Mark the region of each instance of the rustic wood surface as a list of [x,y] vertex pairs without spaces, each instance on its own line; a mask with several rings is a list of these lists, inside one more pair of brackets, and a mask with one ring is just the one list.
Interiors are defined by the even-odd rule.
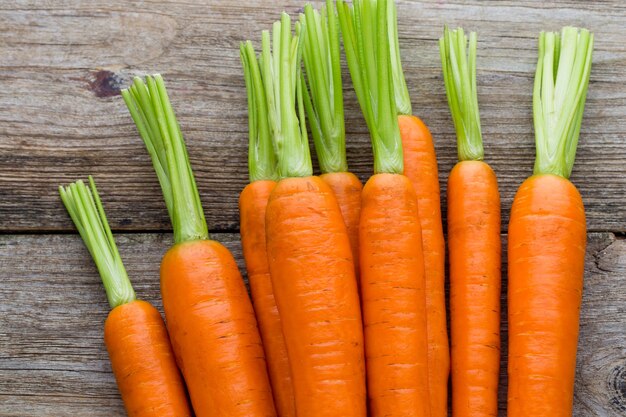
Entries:
[[[0,279],[0,416],[124,416],[102,340],[102,326],[108,308],[97,274],[56,194],[57,185],[93,174],[98,182],[112,226],[118,233],[120,248],[139,294],[158,305],[158,262],[171,240],[169,222],[149,159],[118,93],[136,74],[163,73],[184,132],[210,227],[241,261],[236,200],[247,179],[246,157],[247,137],[246,98],[237,45],[244,39],[257,40],[282,9],[295,15],[305,1],[153,0],[149,1],[21,0],[0,3]],[[398,1],[400,44],[414,111],[428,123],[435,138],[444,198],[447,173],[456,161],[454,133],[445,99],[436,41],[445,23],[479,31],[478,81],[486,156],[498,174],[503,202],[503,233],[515,189],[531,171],[534,157],[531,103],[538,31],[555,30],[566,24],[585,26],[596,34],[594,61],[577,160],[572,179],[580,189],[587,209],[589,235],[575,403],[575,417],[610,417],[626,415],[626,165],[626,3],[620,0],[578,1],[505,0],[497,1]],[[366,180],[372,165],[368,136],[353,93],[346,81],[346,122],[350,169]],[[503,377],[501,401],[507,383]]]

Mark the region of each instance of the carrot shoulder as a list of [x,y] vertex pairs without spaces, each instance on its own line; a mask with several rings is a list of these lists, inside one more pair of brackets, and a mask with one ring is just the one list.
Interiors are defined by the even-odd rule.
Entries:
[[[387,26],[390,13],[387,1],[355,1],[353,8],[340,0],[337,4],[347,59],[355,91],[370,132],[374,156],[374,174],[365,184],[362,194],[362,206],[359,232],[361,275],[361,287],[370,413],[372,417],[387,416],[409,416],[430,417],[428,377],[424,263],[417,197],[409,179],[403,175],[403,152],[394,97]],[[363,44],[372,48],[370,53],[364,53]]]
[[332,0],[326,0],[326,6],[321,6],[321,11],[314,9],[310,4],[306,5],[300,20],[307,27],[303,41],[303,61],[306,72],[305,80],[308,88],[303,88],[304,103],[321,172],[320,178],[326,182],[334,192],[349,235],[357,279],[359,275],[358,230],[360,216],[362,183],[357,176],[348,171],[346,156],[344,115],[340,53],[339,26]]
[[583,285],[586,232],[584,206],[578,190],[568,179],[573,166],[591,67],[593,35],[584,29],[565,27],[561,33],[542,32],[539,39],[539,53],[533,97],[533,108],[537,151],[534,174],[521,185],[514,199],[510,217],[508,246],[509,278],[508,298],[509,338],[509,367],[508,412],[510,417],[534,416],[541,417],[570,417],[572,413],[579,317]]
[[61,198],[94,260],[101,276],[112,309],[105,322],[104,337],[112,367],[125,408],[130,417],[182,417],[191,415],[184,384],[176,363],[165,325],[159,312],[150,304],[144,301],[136,300],[135,293],[129,280],[114,240],[93,179],[89,177],[91,191],[81,180],[66,187],[60,187]]
[[163,191],[164,199],[173,224],[175,245],[165,254],[161,264],[161,290],[166,318],[174,352],[188,387],[194,411],[198,417],[218,415],[271,417],[276,415],[262,346],[253,309],[243,281],[231,253],[218,242],[210,240],[206,223],[181,131],[170,103],[162,78],[158,76],[146,78],[146,83],[137,77],[130,89],[121,92],[150,154]]
[[249,141],[248,162],[250,183],[245,187],[239,198],[240,230],[243,253],[246,265],[251,294],[266,357],[273,396],[277,412],[280,417],[295,417],[295,403],[287,350],[282,330],[281,319],[275,299],[268,264],[266,242],[266,210],[269,197],[276,185],[276,159],[271,137],[266,96],[258,61],[252,43],[249,41],[241,44],[240,50],[248,96]]
[[472,32],[469,37],[469,51],[466,52],[468,40],[461,28],[451,31],[446,27],[440,42],[440,49],[445,86],[452,118],[456,129],[459,161],[451,171],[448,181],[448,236],[450,275],[450,284],[452,391],[452,417],[488,417],[498,415],[498,388],[500,357],[500,302],[501,280],[500,201],[496,176],[490,166],[482,161],[484,157],[476,85],[476,58],[477,36]]
[[[318,177],[313,176],[304,116],[303,85],[300,74],[301,38],[306,23],[296,22],[296,35],[292,36],[291,23],[288,15],[283,14],[280,22],[273,25],[273,44],[270,49],[270,33],[265,31],[262,35],[261,69],[268,101],[275,104],[267,115],[274,129],[272,137],[277,154],[277,171],[280,179],[270,195],[266,212],[266,228],[267,252],[272,285],[279,312],[288,355],[298,417],[351,416],[366,417],[363,341],[359,300],[349,239],[336,198],[328,185]],[[271,68],[282,68],[277,77]]]
[[447,417],[448,393],[447,393],[450,368],[450,356],[446,317],[445,292],[445,244],[442,224],[438,167],[432,135],[425,123],[419,118],[412,115],[412,107],[402,68],[397,31],[397,14],[394,2],[389,1],[389,37],[391,50],[395,100],[397,108],[404,155],[404,174],[411,180],[417,196],[419,219],[422,231],[423,253],[425,268],[426,307],[427,321],[429,387],[429,400],[433,417]]

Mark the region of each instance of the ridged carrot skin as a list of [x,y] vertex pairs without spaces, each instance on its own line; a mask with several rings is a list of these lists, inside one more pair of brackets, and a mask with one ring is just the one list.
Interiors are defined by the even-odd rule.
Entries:
[[290,363],[298,417],[328,417],[345,416],[364,417],[366,413],[365,371],[361,314],[349,238],[334,194],[328,185],[317,176],[284,179],[278,182],[269,199],[266,216],[267,248],[272,283],[281,318]]
[[352,251],[355,268],[355,274],[358,280],[360,275],[359,256],[359,246],[358,235],[361,206],[361,194],[363,186],[361,182],[357,176],[350,172],[335,172],[320,175],[320,178],[328,184],[334,193],[340,208],[343,219],[346,226]]
[[127,412],[130,417],[182,417],[191,415],[184,383],[176,364],[165,325],[159,312],[150,303],[136,300],[116,307],[110,312],[105,323],[104,336],[112,367]]
[[409,178],[417,194],[419,216],[422,234],[425,273],[428,344],[428,365],[431,409],[433,417],[447,417],[447,392],[450,369],[450,354],[447,330],[444,286],[445,282],[445,245],[441,215],[440,192],[437,161],[431,133],[425,124],[417,116],[401,115],[398,118],[404,155],[404,175]]
[[456,164],[449,175],[447,192],[448,198],[448,239],[450,274],[451,345],[452,393],[452,408],[454,417],[479,417],[498,416],[497,397],[500,362],[500,310],[501,276],[500,201],[496,176],[488,164],[481,161],[463,161]]
[[296,415],[294,397],[286,346],[282,331],[280,317],[274,296],[267,257],[265,223],[266,210],[269,197],[276,185],[276,181],[266,180],[257,180],[247,185],[241,193],[239,201],[241,239],[253,304],[264,348],[274,400],[278,416],[283,417],[292,417]]
[[408,177],[397,174],[378,174],[371,177],[363,188],[360,230],[361,284],[366,353],[369,403],[371,416],[406,416],[429,417],[426,325],[425,287],[421,229],[418,220],[417,198]]
[[261,341],[253,309],[243,281],[234,259],[229,251],[220,243],[210,240],[199,240],[178,243],[167,252],[161,263],[161,291],[172,347],[188,387],[195,414],[199,417],[209,416],[276,417]]
[[572,413],[579,317],[582,296],[586,239],[585,213],[581,196],[575,186],[565,178],[550,174],[530,176],[519,188],[512,206],[508,238],[509,368],[508,417],[571,417]]

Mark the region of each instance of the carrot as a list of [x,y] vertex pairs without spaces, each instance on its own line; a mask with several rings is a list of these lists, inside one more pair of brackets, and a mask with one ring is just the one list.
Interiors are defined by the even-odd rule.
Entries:
[[497,400],[500,356],[500,299],[501,281],[500,200],[496,176],[490,166],[483,161],[484,155],[476,86],[476,57],[477,37],[475,32],[471,32],[469,38],[469,51],[466,56],[468,39],[461,28],[451,31],[445,26],[443,37],[439,41],[443,73],[448,101],[457,135],[459,161],[451,171],[448,181],[448,234],[450,277],[452,392],[452,417],[481,417],[498,416]]
[[584,29],[565,27],[561,33],[542,32],[539,38],[539,54],[533,96],[533,109],[537,152],[533,176],[525,180],[518,190],[511,210],[508,245],[509,279],[508,297],[509,341],[509,361],[508,416],[570,417],[572,413],[579,317],[583,284],[586,231],[584,207],[579,191],[568,179],[572,171],[585,102],[592,60],[593,35]]
[[290,17],[283,13],[280,21],[273,24],[271,45],[269,31],[262,33],[262,51],[259,59],[268,108],[268,117],[277,158],[277,171],[280,179],[270,195],[266,211],[266,235],[268,259],[273,289],[279,312],[289,360],[298,417],[365,416],[365,386],[362,329],[357,287],[349,239],[336,198],[328,185],[318,177],[313,176],[304,116],[303,87],[300,70],[302,48],[301,37],[305,27],[301,22],[296,22],[296,36],[292,35]]
[[360,214],[362,184],[356,175],[348,171],[346,156],[344,114],[340,57],[339,28],[335,11],[331,0],[327,0],[326,7],[322,6],[321,11],[315,10],[310,4],[306,5],[300,19],[307,29],[303,41],[303,59],[308,87],[303,89],[305,107],[321,172],[320,178],[328,184],[335,194],[349,235],[357,279],[359,275],[358,240],[358,230]]
[[98,268],[112,309],[105,322],[104,337],[114,374],[127,412],[130,417],[180,417],[191,416],[190,410],[183,380],[177,367],[165,326],[159,312],[148,302],[137,300],[136,296],[123,264],[113,237],[94,182],[90,175],[89,180],[91,190],[80,180],[66,187],[59,187],[61,198]]
[[137,77],[130,89],[121,92],[148,150],[161,185],[166,205],[173,225],[175,245],[165,254],[161,264],[161,290],[165,314],[174,352],[186,382],[196,416],[276,416],[261,342],[253,309],[244,284],[234,259],[230,252],[218,242],[209,239],[209,234],[181,131],[170,103],[162,77],[146,77],[147,84]]
[[390,67],[391,56],[388,38],[388,5],[385,0],[371,1],[354,1],[352,8],[340,0],[337,4],[347,59],[355,91],[371,135],[374,157],[374,175],[368,180],[363,189],[359,235],[360,241],[361,289],[364,322],[369,404],[371,417],[412,416],[426,417],[431,415],[428,397],[428,378],[424,263],[417,197],[409,179],[403,175],[403,155]]
[[448,379],[450,371],[450,352],[447,331],[445,295],[445,243],[443,233],[437,160],[432,136],[426,124],[418,117],[411,115],[412,107],[401,64],[397,28],[397,12],[393,1],[389,1],[389,36],[392,58],[394,88],[404,155],[404,174],[411,180],[418,199],[418,208],[422,232],[423,252],[425,266],[428,349],[429,392],[430,404],[433,417],[448,417]]
[[269,270],[266,245],[265,218],[269,196],[276,185],[276,162],[267,115],[268,110],[265,91],[262,82],[260,70],[252,44],[249,41],[241,44],[240,50],[248,96],[249,122],[249,154],[248,159],[250,182],[244,189],[239,197],[240,230],[243,252],[247,270],[254,310],[256,315],[267,361],[269,375],[278,416],[283,417],[295,417],[295,403],[287,350],[282,330],[281,320],[276,303]]

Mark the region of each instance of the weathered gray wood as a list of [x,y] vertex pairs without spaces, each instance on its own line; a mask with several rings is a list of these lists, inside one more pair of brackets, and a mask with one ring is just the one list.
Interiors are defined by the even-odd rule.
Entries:
[[[71,225],[57,197],[55,187],[92,172],[107,198],[111,223],[116,230],[169,230],[169,224],[149,160],[117,92],[135,75],[161,71],[165,76],[185,134],[211,229],[237,230],[236,196],[246,182],[246,98],[239,61],[238,43],[246,38],[257,40],[282,9],[295,14],[304,2],[251,0],[243,3],[226,1],[191,2],[160,0],[141,2],[113,0],[97,4],[84,0],[50,2],[24,0],[0,3],[0,89],[0,230],[7,232],[71,230]],[[516,187],[532,171],[533,147],[531,97],[537,34],[542,29],[554,30],[566,24],[584,25],[596,33],[594,63],[574,178],[585,199],[590,230],[625,231],[626,159],[626,39],[624,28],[626,9],[620,0],[598,2],[525,0],[496,2],[423,0],[399,2],[399,27],[404,66],[416,113],[423,117],[434,133],[439,158],[442,186],[456,158],[453,129],[445,100],[436,41],[445,22],[479,31],[478,81],[487,159],[497,171],[502,191],[504,226]],[[352,169],[365,179],[372,168],[367,134],[353,94],[347,86],[346,103],[349,156]]]
[[[0,416],[120,416],[124,415],[102,339],[102,326],[109,308],[95,268],[77,235],[52,235],[38,236],[6,235],[0,237],[0,356]],[[624,377],[626,370],[626,317],[624,310],[626,295],[626,241],[610,233],[591,233],[589,237],[579,350],[574,417],[622,417],[626,408],[626,397],[624,393]],[[161,306],[158,291],[158,267],[160,258],[170,245],[171,234],[121,234],[117,240],[130,276],[140,297]],[[215,234],[215,238],[225,243],[241,262],[240,246],[237,234]],[[506,362],[503,355],[500,416],[505,417]],[[506,321],[503,313],[503,345],[506,353]]]

